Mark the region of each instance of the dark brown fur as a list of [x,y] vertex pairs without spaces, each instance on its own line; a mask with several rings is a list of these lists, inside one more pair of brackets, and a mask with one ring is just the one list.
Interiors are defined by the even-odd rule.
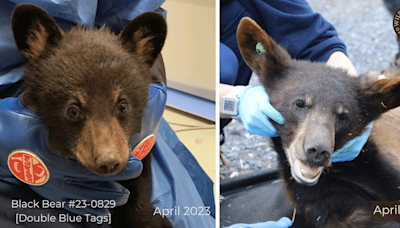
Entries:
[[[400,227],[398,222],[379,222],[375,223],[370,221],[370,201],[400,200],[400,168],[400,140],[397,139],[400,134],[400,110],[395,108],[400,105],[400,78],[386,79],[364,82],[361,77],[350,77],[345,70],[329,67],[324,63],[314,63],[307,61],[295,60],[254,22],[248,18],[243,18],[239,25],[237,38],[242,56],[251,69],[259,76],[270,97],[270,103],[285,117],[285,123],[281,125],[273,123],[281,137],[273,139],[279,158],[287,194],[300,216],[304,217],[308,224],[293,223],[295,227]],[[332,152],[344,146],[346,142],[361,134],[368,123],[375,120],[372,132],[360,155],[351,162],[343,162],[331,163]],[[293,163],[298,160],[312,167],[323,167],[324,171],[314,183],[306,182],[298,178]],[[321,157],[316,157],[308,145],[317,141],[324,146],[317,154],[325,154]],[[259,41],[266,50],[260,54],[256,52],[256,45]],[[312,145],[313,149],[319,145]]]
[[[25,90],[22,97],[23,104],[42,117],[49,131],[49,144],[51,153],[59,153],[65,157],[73,156],[89,170],[100,175],[112,175],[119,172],[126,164],[129,154],[128,138],[135,132],[140,132],[142,116],[147,104],[149,87],[152,81],[150,69],[162,49],[166,35],[166,25],[163,17],[156,13],[146,13],[139,16],[127,25],[125,29],[117,36],[113,34],[105,27],[98,29],[88,29],[79,26],[64,34],[52,17],[42,9],[32,4],[20,4],[15,8],[12,18],[12,26],[16,43],[25,61]],[[150,203],[151,191],[151,173],[150,164],[151,156],[147,156],[143,161],[143,172],[137,179],[120,182],[132,192],[127,204],[116,209],[113,227],[172,227],[168,219],[153,215],[154,209]]]

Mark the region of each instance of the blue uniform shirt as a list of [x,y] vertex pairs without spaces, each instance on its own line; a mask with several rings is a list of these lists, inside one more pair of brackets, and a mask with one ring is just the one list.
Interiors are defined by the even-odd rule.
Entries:
[[16,4],[24,2],[32,3],[39,6],[48,12],[52,16],[53,16],[59,25],[64,30],[68,30],[72,25],[79,24],[90,27],[106,25],[114,32],[119,32],[132,20],[141,13],[152,11],[161,12],[166,18],[166,11],[160,7],[165,0],[154,0],[150,1],[138,0],[127,1],[123,0],[115,0],[111,1],[105,0],[92,0],[88,1],[84,0],[32,0],[28,1],[10,0],[0,0],[0,79],[0,92],[15,83],[24,78],[23,65],[23,60],[15,43],[11,26],[11,19],[12,11]]
[[[346,53],[346,49],[344,43],[338,38],[338,34],[334,27],[319,14],[314,12],[306,1],[302,0],[296,0],[292,1],[284,0],[221,0],[220,41],[225,45],[230,48],[237,57],[239,68],[234,85],[247,85],[252,72],[246,64],[241,56],[236,39],[236,30],[240,19],[246,16],[251,18],[257,22],[274,40],[288,51],[292,58],[325,62],[334,51],[341,51]],[[229,82],[220,81],[227,85]]]

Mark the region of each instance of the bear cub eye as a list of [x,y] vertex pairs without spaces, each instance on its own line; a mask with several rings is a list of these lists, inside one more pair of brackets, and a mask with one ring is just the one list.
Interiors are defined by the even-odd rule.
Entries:
[[305,104],[303,100],[296,100],[295,102],[295,106],[300,109],[303,109],[305,106]]
[[338,120],[342,123],[344,124],[348,122],[347,121],[349,120],[349,115],[347,114],[341,114],[338,116]]
[[77,117],[79,113],[78,108],[76,107],[70,107],[68,110],[68,116],[73,119]]
[[124,102],[120,104],[120,112],[123,113],[127,113],[129,109],[128,110],[128,106],[127,102]]

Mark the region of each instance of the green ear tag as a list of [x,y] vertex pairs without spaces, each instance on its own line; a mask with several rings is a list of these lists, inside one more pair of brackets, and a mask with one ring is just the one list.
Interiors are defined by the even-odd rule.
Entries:
[[256,45],[256,50],[259,55],[260,55],[265,52],[265,50],[261,43],[259,41]]

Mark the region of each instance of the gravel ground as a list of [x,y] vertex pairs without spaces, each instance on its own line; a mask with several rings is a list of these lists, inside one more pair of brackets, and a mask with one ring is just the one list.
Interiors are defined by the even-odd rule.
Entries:
[[[347,47],[347,54],[359,73],[365,73],[369,71],[380,71],[389,68],[394,59],[398,49],[396,38],[397,37],[393,29],[393,17],[386,9],[383,1],[373,0],[310,0],[309,2],[314,11],[322,14],[338,30],[339,36],[345,43]],[[220,147],[223,152],[222,156],[227,164],[225,167],[220,160],[220,167],[221,179],[230,178],[247,173],[277,167],[277,155],[271,146],[272,144],[269,138],[261,136],[249,134],[244,128],[240,121],[233,121],[224,128],[226,136],[225,144]]]
[[393,16],[386,9],[382,0],[327,0],[323,1],[317,0],[310,0],[309,2],[314,11],[322,14],[324,18],[334,25],[338,32],[339,36],[347,46],[347,54],[359,73],[365,73],[372,70],[379,71],[388,68],[398,50],[396,36],[393,27]]

